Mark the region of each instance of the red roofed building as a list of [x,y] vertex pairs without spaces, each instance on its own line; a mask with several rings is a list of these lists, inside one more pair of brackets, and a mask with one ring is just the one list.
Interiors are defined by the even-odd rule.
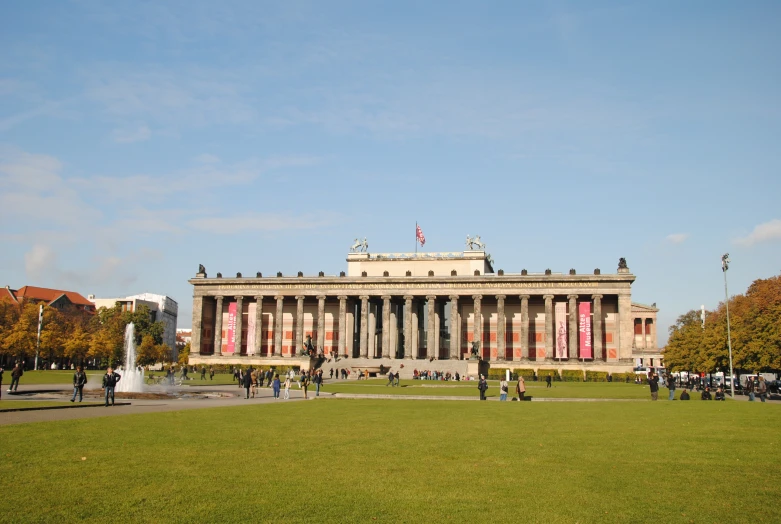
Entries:
[[71,306],[84,311],[91,312],[95,312],[95,305],[77,292],[30,286],[25,286],[16,291],[7,286],[0,296],[0,300],[12,297],[15,302],[31,301],[35,303],[43,302],[50,306],[61,310],[67,306]]

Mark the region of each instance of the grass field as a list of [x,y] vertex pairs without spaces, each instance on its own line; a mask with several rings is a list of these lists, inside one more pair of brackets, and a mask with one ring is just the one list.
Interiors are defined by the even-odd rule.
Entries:
[[[18,400],[0,400],[0,409],[23,409],[49,407],[72,406],[75,405],[69,402],[53,401],[40,401]],[[88,405],[100,405],[97,403],[91,402],[76,403],[81,406]]]
[[147,522],[599,522],[781,522],[781,456],[780,449],[781,409],[776,405],[729,402],[556,403],[398,402],[375,400],[322,400],[18,425],[0,427],[0,440],[5,458],[0,465],[0,521],[15,516],[25,522],[122,521]]

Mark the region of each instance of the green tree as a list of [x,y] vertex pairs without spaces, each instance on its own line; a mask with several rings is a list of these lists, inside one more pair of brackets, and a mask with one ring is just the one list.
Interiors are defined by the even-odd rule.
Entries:
[[183,366],[188,364],[191,345],[188,341],[179,351],[178,356],[178,363]]

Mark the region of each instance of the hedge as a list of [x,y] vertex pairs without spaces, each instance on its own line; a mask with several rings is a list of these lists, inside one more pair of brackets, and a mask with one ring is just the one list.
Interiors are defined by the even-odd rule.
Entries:
[[488,371],[487,379],[492,380],[500,380],[506,377],[507,368],[490,368]]
[[567,382],[583,382],[584,378],[583,370],[570,370],[566,369],[561,371],[561,375],[562,381]]
[[537,373],[539,381],[546,381],[545,377],[547,377],[549,373],[552,375],[552,381],[560,381],[561,379],[558,369],[538,369]]
[[586,382],[607,382],[608,373],[606,372],[590,371],[586,371]]
[[517,379],[518,376],[523,376],[526,381],[533,381],[535,377],[535,373],[533,369],[527,368],[517,368],[512,370],[513,376]]
[[628,373],[612,373],[612,381],[614,382],[633,383],[635,379],[635,372],[630,372]]

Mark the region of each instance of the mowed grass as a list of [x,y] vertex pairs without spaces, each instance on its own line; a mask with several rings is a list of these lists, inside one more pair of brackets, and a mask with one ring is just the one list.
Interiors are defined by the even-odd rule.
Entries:
[[0,466],[0,518],[31,522],[104,522],[118,519],[128,522],[775,522],[781,521],[781,459],[779,435],[781,416],[779,406],[765,404],[700,402],[498,403],[423,401],[342,400],[332,399],[6,426],[0,427],[4,459]]
[[[69,370],[30,370],[25,372],[20,379],[20,385],[43,385],[66,384],[72,384],[73,378],[75,371]],[[87,370],[88,384],[100,384],[105,371],[91,370]],[[4,376],[4,386],[10,383],[11,378],[10,375],[11,369],[6,369]]]
[[[327,379],[323,391],[331,393],[394,395],[451,396],[479,397],[478,382],[401,380],[401,387],[385,386],[389,382],[385,379],[370,379],[368,380],[330,383]],[[542,398],[596,398],[619,399],[650,399],[650,391],[647,385],[640,385],[620,383],[584,383],[554,382],[551,388],[546,388],[545,382],[526,382],[526,396]],[[489,381],[488,398],[500,398],[499,381]],[[515,382],[509,382],[508,400],[515,396]],[[662,388],[659,395],[660,399],[667,399],[667,390]]]
[[[0,410],[15,409],[28,409],[37,408],[54,407],[73,406],[74,404],[68,401],[64,402],[58,401],[40,401],[18,400],[0,400]],[[75,403],[75,405],[85,406],[86,405],[99,405],[98,403],[92,402],[84,402],[80,403]]]

